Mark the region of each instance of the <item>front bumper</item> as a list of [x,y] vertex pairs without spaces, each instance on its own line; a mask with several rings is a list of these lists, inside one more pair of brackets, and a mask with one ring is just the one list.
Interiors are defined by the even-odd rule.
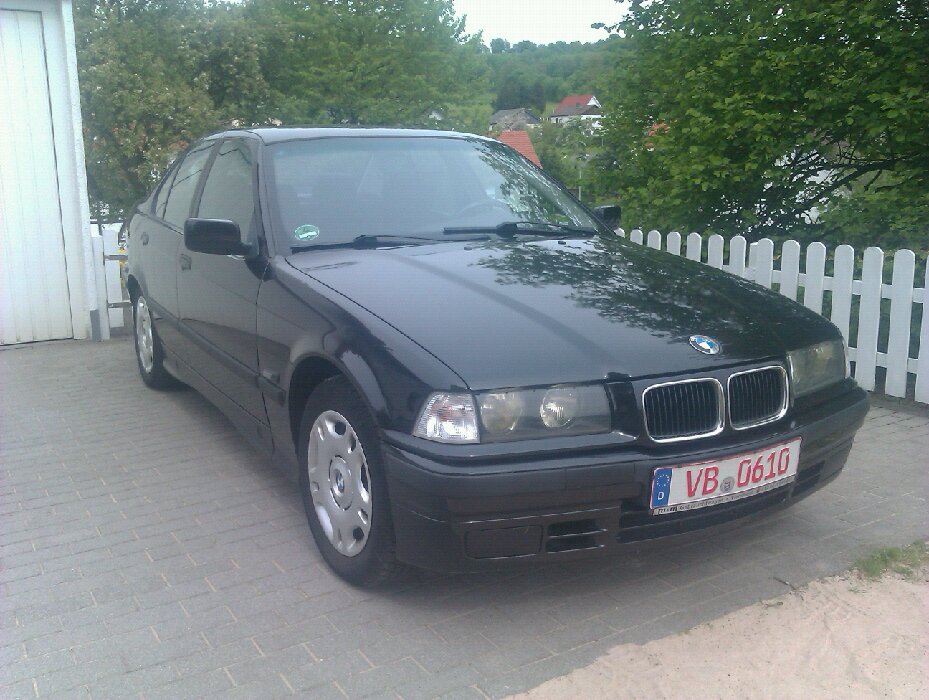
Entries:
[[[728,521],[803,498],[838,475],[846,462],[855,435],[868,410],[867,393],[857,388],[797,416],[747,432],[735,441],[703,440],[671,446],[632,446],[591,454],[573,454],[483,463],[476,467],[451,464],[387,443],[385,457],[398,559],[417,566],[444,571],[470,571],[497,567],[504,563],[543,559],[557,561],[604,552],[620,544],[681,533]],[[709,460],[761,448],[799,436],[803,439],[797,479],[780,488],[733,502],[690,511],[652,516],[647,503],[654,468],[678,463]]]

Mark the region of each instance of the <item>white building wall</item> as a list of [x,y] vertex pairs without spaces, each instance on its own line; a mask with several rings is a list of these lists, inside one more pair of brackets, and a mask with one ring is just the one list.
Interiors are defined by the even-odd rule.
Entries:
[[0,0],[0,345],[66,337],[105,337],[109,333],[100,317],[89,218],[71,0]]

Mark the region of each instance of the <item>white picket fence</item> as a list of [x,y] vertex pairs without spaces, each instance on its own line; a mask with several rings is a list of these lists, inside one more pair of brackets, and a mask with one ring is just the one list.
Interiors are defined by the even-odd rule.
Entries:
[[[842,332],[849,346],[849,358],[855,363],[854,376],[861,387],[875,392],[877,366],[886,369],[883,393],[897,397],[906,397],[908,374],[916,375],[914,400],[929,404],[929,314],[926,310],[929,285],[929,264],[922,287],[915,286],[916,256],[911,250],[899,250],[894,255],[890,284],[883,280],[884,254],[880,248],[870,247],[864,251],[861,279],[855,279],[855,250],[849,245],[838,245],[833,254],[833,276],[826,276],[827,249],[821,242],[814,242],[807,246],[805,256],[798,241],[786,241],[781,248],[780,269],[775,269],[775,244],[768,238],[748,245],[744,236],[735,236],[728,241],[728,261],[723,261],[727,241],[720,235],[709,236],[705,256],[703,237],[693,232],[684,238],[679,232],[671,232],[665,237],[655,229],[646,233],[636,229],[627,234],[630,241],[708,264],[771,288],[821,314],[826,292],[831,295],[830,319]],[[914,304],[921,304],[918,358],[909,358],[909,353]],[[886,331],[888,339],[886,353],[878,350],[882,319],[881,308],[883,298],[890,301],[889,325]],[[857,333],[854,339],[849,337],[855,296],[860,299],[857,309]],[[622,228],[616,234],[627,237]],[[797,298],[802,287],[802,298]]]

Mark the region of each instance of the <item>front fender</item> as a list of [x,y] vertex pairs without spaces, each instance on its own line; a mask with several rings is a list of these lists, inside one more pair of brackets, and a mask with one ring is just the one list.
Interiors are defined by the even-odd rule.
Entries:
[[[426,397],[435,390],[461,391],[469,389],[463,379],[433,355],[382,319],[339,293],[278,259],[272,262],[272,273],[260,288],[258,303],[258,340],[259,366],[264,377],[273,377],[284,392],[283,401],[278,407],[288,414],[286,424],[291,425],[291,410],[303,411],[293,403],[308,396],[294,385],[307,375],[300,370],[307,363],[327,364],[350,381],[367,405],[380,429],[410,432]],[[266,399],[273,430],[279,419],[271,413],[279,412]],[[292,427],[288,436],[293,445]]]

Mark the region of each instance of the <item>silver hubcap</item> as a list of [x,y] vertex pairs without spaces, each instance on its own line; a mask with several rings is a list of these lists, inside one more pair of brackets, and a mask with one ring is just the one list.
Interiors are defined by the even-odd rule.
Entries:
[[352,558],[364,549],[371,528],[371,482],[364,452],[353,428],[344,416],[334,411],[326,411],[317,418],[310,432],[307,465],[310,491],[316,516],[328,539],[339,553]]
[[140,297],[137,301],[136,306],[136,310],[135,327],[139,360],[145,372],[149,373],[152,371],[154,362],[154,347],[151,315],[144,297]]

